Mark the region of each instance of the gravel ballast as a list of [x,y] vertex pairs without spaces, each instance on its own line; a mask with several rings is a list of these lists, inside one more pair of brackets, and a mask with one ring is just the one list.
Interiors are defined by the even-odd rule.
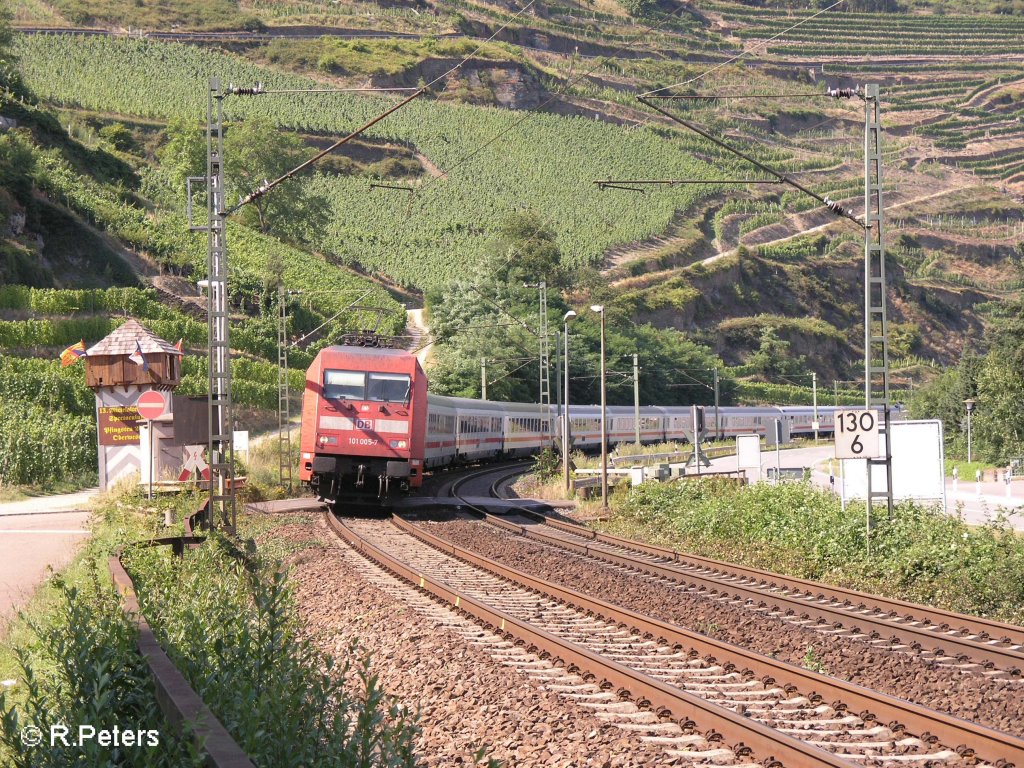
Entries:
[[1019,680],[992,679],[976,674],[967,674],[923,660],[916,656],[881,649],[857,640],[827,635],[707,597],[687,593],[679,587],[497,529],[484,523],[459,518],[421,523],[431,532],[475,552],[528,573],[709,636],[942,711],[1016,735],[1024,735],[1024,687]]
[[[380,570],[334,538],[316,515],[309,515],[305,521],[272,529],[266,536],[306,543],[306,547],[288,558],[298,609],[310,632],[325,651],[342,657],[354,638],[373,656],[373,672],[379,675],[381,687],[420,714],[421,735],[417,747],[426,766],[472,765],[478,749],[509,766],[593,766],[601,768],[680,765],[679,760],[665,754],[663,750],[598,718],[592,712],[549,691],[522,671],[498,663],[487,652],[489,637],[502,643],[501,639]],[[374,584],[367,580],[368,569],[375,569]]]

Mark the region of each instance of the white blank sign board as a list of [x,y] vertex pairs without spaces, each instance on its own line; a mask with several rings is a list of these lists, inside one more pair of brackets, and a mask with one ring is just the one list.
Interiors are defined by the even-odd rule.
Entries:
[[[893,495],[895,499],[938,500],[945,502],[945,482],[942,422],[937,420],[891,422],[890,427],[892,431],[891,440],[893,480]],[[846,459],[842,461],[843,493],[845,498],[865,498],[867,494],[866,474],[867,462],[861,459]],[[875,490],[884,490],[886,485],[885,466],[873,466],[872,485]]]
[[761,465],[760,450],[760,437],[756,434],[744,434],[736,436],[736,440],[737,470],[752,469],[760,470]]

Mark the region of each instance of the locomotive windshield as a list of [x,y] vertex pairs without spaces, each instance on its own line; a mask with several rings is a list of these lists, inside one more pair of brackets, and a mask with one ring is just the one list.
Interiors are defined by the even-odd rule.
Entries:
[[365,400],[365,373],[360,371],[326,370],[324,374],[324,381],[323,396],[328,399],[342,399]]
[[380,402],[408,402],[411,382],[409,375],[394,373],[368,373],[360,371],[326,370],[324,374],[323,396],[327,399],[341,399]]
[[410,386],[410,375],[387,373],[368,373],[367,400],[381,402],[400,402],[404,403],[408,401]]

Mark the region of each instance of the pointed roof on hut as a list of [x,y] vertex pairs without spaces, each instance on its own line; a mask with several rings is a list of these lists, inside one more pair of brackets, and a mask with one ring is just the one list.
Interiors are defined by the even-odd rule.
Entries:
[[172,344],[158,337],[151,331],[134,319],[129,319],[103,339],[88,349],[86,353],[87,357],[97,355],[130,355],[136,351],[137,342],[143,354],[162,354],[183,355],[180,351]]

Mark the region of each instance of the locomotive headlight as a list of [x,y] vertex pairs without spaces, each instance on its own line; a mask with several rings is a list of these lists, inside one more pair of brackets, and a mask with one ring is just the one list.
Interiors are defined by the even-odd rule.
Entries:
[[393,439],[389,441],[389,447],[397,449],[403,449],[407,448],[407,442],[408,441],[404,440]]

